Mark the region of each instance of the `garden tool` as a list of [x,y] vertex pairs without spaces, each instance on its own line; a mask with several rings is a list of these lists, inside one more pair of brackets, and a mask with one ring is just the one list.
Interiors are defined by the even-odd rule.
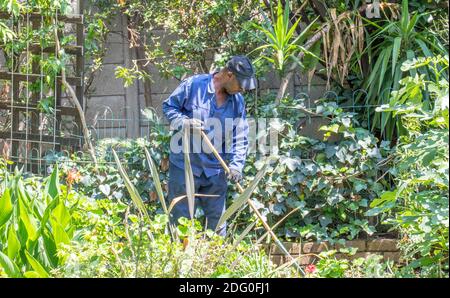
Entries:
[[[290,258],[293,263],[301,273],[304,276],[304,272],[298,263],[296,259],[294,259],[281,242],[269,226],[260,213],[252,201],[248,198],[247,202],[253,211],[257,216],[262,223],[264,227],[274,240],[276,245],[280,248],[283,253]],[[206,143],[220,163],[228,175],[230,173],[230,169],[215,148],[206,134],[202,129],[201,134],[204,139]],[[245,191],[242,187],[239,182],[235,182],[236,186],[241,194]]]

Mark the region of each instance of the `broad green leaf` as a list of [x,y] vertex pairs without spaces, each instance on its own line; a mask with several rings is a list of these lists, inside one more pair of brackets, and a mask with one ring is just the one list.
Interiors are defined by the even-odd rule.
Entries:
[[428,151],[428,152],[424,155],[422,159],[423,165],[424,166],[428,166],[434,159],[436,155],[437,151],[436,149]]
[[42,265],[27,251],[25,251],[25,254],[28,261],[32,267],[35,271],[35,272],[39,274],[39,276],[45,278],[49,277],[49,275],[48,273]]
[[58,167],[59,166],[55,165],[51,175],[48,179],[47,182],[45,192],[53,199],[55,199],[58,194],[60,193],[59,182],[59,172]]
[[1,227],[7,222],[11,215],[13,210],[13,206],[11,202],[11,199],[10,192],[9,188],[6,188],[0,198],[0,227]]
[[306,53],[304,59],[303,57],[304,63],[303,62],[305,69],[305,70],[309,70],[313,69],[316,65],[318,60],[320,60],[316,58],[320,55],[321,49],[321,41],[319,40],[311,47],[311,51],[310,52],[314,54],[312,55],[311,55],[308,53]]
[[52,213],[51,213],[53,218],[57,220],[64,230],[67,227],[71,220],[71,216],[66,207],[63,201],[60,200],[58,205],[53,209]]
[[8,276],[14,278],[21,277],[21,274],[19,269],[15,263],[6,255],[0,251],[0,265]]
[[46,227],[47,222],[50,216],[53,209],[58,205],[60,201],[59,196],[56,196],[47,206],[44,212],[44,214],[41,221],[40,228],[40,232],[42,232]]
[[109,185],[107,184],[103,184],[99,186],[99,189],[106,197],[110,195],[111,190]]
[[21,247],[19,239],[18,239],[15,231],[13,225],[10,225],[9,229],[8,230],[8,245],[7,249],[8,257],[12,260],[14,260],[15,257],[19,251]]
[[69,237],[59,222],[52,217],[51,219],[50,217],[50,221],[52,228],[52,232],[54,241],[57,248],[60,248],[61,244],[66,244],[66,245],[70,244],[70,239]]
[[41,276],[38,272],[34,271],[28,271],[26,272],[22,275],[26,278],[41,278]]
[[58,260],[57,252],[57,248],[53,237],[49,232],[47,229],[43,231],[42,235],[44,242],[44,247],[45,253],[51,265],[51,266],[56,267],[58,264],[59,258]]
[[20,218],[24,225],[26,229],[28,236],[28,238],[32,241],[36,240],[38,236],[37,228],[36,225],[35,220],[32,214],[28,209],[22,196],[20,196],[18,200]]
[[373,208],[378,206],[386,202],[396,200],[397,196],[397,191],[387,191],[383,193],[380,198],[376,199],[375,199],[371,202],[370,207]]

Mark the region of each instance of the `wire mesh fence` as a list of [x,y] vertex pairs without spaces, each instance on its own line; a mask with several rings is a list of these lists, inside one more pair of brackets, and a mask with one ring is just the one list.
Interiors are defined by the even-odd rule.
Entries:
[[[0,61],[0,151],[6,158],[14,161],[16,165],[23,166],[24,171],[39,172],[42,167],[43,159],[50,152],[69,150],[81,150],[82,142],[79,115],[74,107],[63,100],[62,79],[60,71],[49,76],[49,71],[44,69],[52,61],[56,61],[59,55],[58,46],[63,38],[73,37],[72,42],[62,45],[62,49],[73,63],[72,67],[67,67],[67,81],[75,91],[77,98],[82,105],[84,68],[83,47],[84,40],[83,36],[84,24],[83,14],[60,15],[59,11],[55,9],[51,14],[46,11],[36,11],[32,9],[31,3],[27,1],[21,4],[27,8],[17,14],[9,14],[5,12],[0,12],[0,16],[10,31],[14,33],[8,43],[0,43],[0,53],[3,57]],[[44,40],[49,21],[56,25],[54,41]],[[79,12],[83,9],[82,1],[80,1]]]

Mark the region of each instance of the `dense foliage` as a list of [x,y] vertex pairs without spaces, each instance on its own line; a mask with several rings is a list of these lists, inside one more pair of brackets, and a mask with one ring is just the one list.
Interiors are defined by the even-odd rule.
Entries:
[[210,276],[249,277],[280,276],[293,273],[289,270],[276,270],[263,251],[244,243],[236,243],[218,236],[211,231],[201,232],[202,226],[196,221],[194,225],[187,220],[181,222],[176,234],[179,238],[173,239],[167,229],[168,217],[162,214],[154,214],[148,220],[139,213],[137,208],[116,198],[94,199],[75,191],[72,186],[78,183],[81,176],[73,171],[67,173],[65,184],[60,184],[59,169],[55,168],[50,176],[44,179],[37,177],[24,178],[22,173],[9,174],[2,160],[0,171],[2,182],[0,189],[0,276],[19,277],[46,277],[50,276],[81,277],[200,277]]
[[[409,61],[403,64],[402,69],[406,71],[423,67],[428,69],[432,74],[433,80],[427,80],[425,75],[418,74],[414,77],[407,77],[400,82],[401,88],[392,94],[391,102],[382,110],[389,110],[400,117],[408,129],[408,134],[401,139],[393,155],[389,171],[395,178],[395,188],[382,194],[380,198],[372,202],[368,215],[387,214],[384,220],[400,230],[403,237],[402,244],[405,259],[408,263],[407,269],[412,270],[419,268],[419,274],[426,276],[448,276],[448,260],[449,240],[448,236],[449,216],[449,165],[449,86],[448,81],[444,75],[448,68],[448,56],[425,58]],[[425,90],[429,92],[428,97],[424,97]]]
[[[400,239],[401,257],[399,265],[375,257],[351,260],[335,258],[336,250],[318,255],[319,261],[300,270],[289,265],[275,266],[255,242],[271,241],[260,222],[245,204],[233,212],[228,236],[223,238],[203,229],[204,222],[199,209],[199,221],[180,220],[178,227],[169,226],[167,218],[168,144],[171,135],[152,108],[142,112],[151,123],[150,138],[130,140],[104,139],[96,144],[97,167],[87,155],[57,153],[45,157],[49,167],[47,177],[29,175],[11,166],[11,161],[0,158],[0,276],[19,277],[206,277],[254,277],[299,276],[316,277],[448,277],[448,227],[449,223],[448,174],[448,20],[443,8],[449,1],[402,1],[398,3],[382,3],[380,18],[372,19],[367,13],[367,5],[356,1],[243,1],[239,0],[199,1],[194,9],[190,1],[121,1],[91,1],[86,10],[86,57],[91,60],[85,80],[87,95],[94,77],[101,69],[110,32],[108,28],[114,18],[125,16],[129,41],[138,58],[131,67],[117,66],[115,76],[123,79],[126,87],[140,80],[151,80],[148,64],[155,66],[164,76],[178,79],[222,65],[231,55],[246,53],[255,58],[258,78],[263,79],[267,71],[276,71],[281,83],[277,94],[259,94],[246,96],[248,115],[255,118],[277,118],[267,129],[257,132],[261,138],[273,131],[278,132],[278,152],[271,154],[275,161],[268,165],[264,159],[268,152],[249,154],[244,171],[243,187],[255,188],[248,196],[276,234],[284,240],[297,241],[313,240],[333,242],[388,234]],[[63,26],[52,22],[55,12],[65,14],[70,8],[67,1],[31,1],[32,8],[45,14],[44,27],[29,31],[24,26],[15,36],[8,21],[0,20],[0,46],[9,68],[18,64],[27,42],[54,45],[53,29]],[[298,70],[311,78],[314,74],[326,79],[328,88],[336,92],[337,99],[319,98],[309,110],[304,101],[284,92]],[[61,51],[42,60],[34,54],[28,61],[38,60],[45,74],[42,84],[30,84],[32,91],[52,92],[54,77],[71,64],[67,54]],[[322,122],[323,138],[311,138],[299,134],[300,127],[308,124],[311,117]],[[27,9],[20,1],[2,0],[0,9],[17,17]],[[54,113],[53,98],[47,97],[38,104],[42,113]],[[230,183],[229,206],[243,198]],[[342,103],[354,100],[363,107],[344,108]],[[60,36],[61,46],[70,45],[71,37]],[[161,29],[167,34],[162,37],[154,33]],[[363,87],[367,92],[353,93]]]

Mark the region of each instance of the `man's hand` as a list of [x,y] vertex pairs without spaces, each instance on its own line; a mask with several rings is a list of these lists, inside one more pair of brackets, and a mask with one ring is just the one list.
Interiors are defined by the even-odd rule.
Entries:
[[184,119],[183,122],[183,129],[187,129],[191,127],[194,129],[199,130],[203,129],[204,122],[199,119],[194,118],[190,118],[188,119]]
[[242,174],[238,171],[234,169],[230,169],[230,173],[229,171],[227,178],[232,181],[236,183],[239,183],[242,178]]

